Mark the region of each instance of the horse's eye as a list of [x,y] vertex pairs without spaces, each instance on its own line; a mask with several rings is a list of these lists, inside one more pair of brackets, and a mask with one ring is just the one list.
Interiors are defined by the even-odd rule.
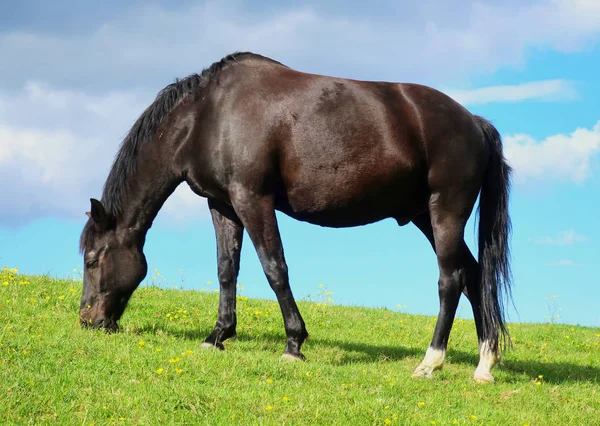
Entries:
[[86,263],[86,267],[89,268],[93,268],[97,265],[98,261],[96,260],[91,260]]

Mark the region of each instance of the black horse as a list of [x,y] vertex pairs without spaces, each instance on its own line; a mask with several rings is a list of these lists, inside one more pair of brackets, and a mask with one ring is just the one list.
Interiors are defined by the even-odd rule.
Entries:
[[[287,339],[284,358],[304,359],[300,349],[308,334],[291,290],[275,209],[299,220],[330,227],[353,227],[393,217],[401,226],[413,221],[430,242],[438,258],[440,310],[431,345],[413,375],[427,377],[443,365],[448,339],[461,293],[465,293],[472,304],[480,348],[480,360],[474,378],[481,381],[494,381],[490,371],[499,358],[502,344],[509,339],[504,320],[503,299],[510,296],[508,191],[511,171],[504,158],[500,136],[490,122],[472,114],[445,94],[421,85],[350,80],[298,72],[268,58],[248,52],[229,55],[200,73],[191,75],[164,88],[135,123],[121,145],[104,187],[102,201],[91,199],[90,217],[82,232],[80,249],[84,254],[84,274],[80,313],[81,325],[116,330],[129,299],[148,271],[143,249],[146,233],[166,199],[184,181],[199,195],[207,198],[216,232],[220,297],[217,323],[202,345],[223,349],[223,342],[236,334],[236,284],[244,228],[248,232],[282,312]],[[480,193],[479,264],[464,242],[464,228]]]

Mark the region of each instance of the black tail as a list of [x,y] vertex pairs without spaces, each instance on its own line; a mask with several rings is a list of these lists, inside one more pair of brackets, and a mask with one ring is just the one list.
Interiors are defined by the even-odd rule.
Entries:
[[510,345],[510,337],[505,323],[504,312],[504,300],[512,298],[511,291],[512,279],[510,265],[510,258],[509,239],[511,231],[511,223],[508,210],[510,181],[512,170],[504,158],[501,138],[496,128],[487,120],[478,116],[474,116],[476,121],[482,130],[490,148],[490,157],[481,190],[479,208],[479,260],[482,318],[483,322],[483,338],[491,343],[493,352],[498,352],[498,338],[500,333],[503,346]]

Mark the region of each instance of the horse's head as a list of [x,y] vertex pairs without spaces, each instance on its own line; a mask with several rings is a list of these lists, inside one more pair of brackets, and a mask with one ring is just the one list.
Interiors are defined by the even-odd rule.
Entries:
[[84,267],[83,288],[80,306],[80,321],[82,326],[89,327],[103,327],[107,330],[114,331],[118,330],[117,322],[123,313],[133,292],[141,282],[147,273],[147,265],[145,257],[142,251],[143,239],[140,241],[139,233],[132,229],[117,229],[115,218],[109,215],[100,201],[91,198],[91,211],[87,213],[89,220],[82,234],[81,248],[84,253]]

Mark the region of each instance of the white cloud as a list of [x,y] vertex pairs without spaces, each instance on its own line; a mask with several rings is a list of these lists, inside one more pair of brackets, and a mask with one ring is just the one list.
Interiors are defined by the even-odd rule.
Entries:
[[[21,93],[11,96],[0,96],[0,199],[7,201],[0,210],[0,223],[23,223],[34,218],[44,216],[59,216],[80,217],[89,207],[89,198],[101,196],[102,186],[122,137],[147,104],[138,102],[139,96],[129,93],[109,93],[103,96],[92,96],[78,92],[50,89],[38,83],[29,83]],[[206,216],[206,209],[201,209],[202,203],[192,199],[190,190],[183,187],[177,190],[165,205],[167,217],[178,223],[184,220],[184,211],[199,217]]]
[[571,100],[577,98],[577,93],[572,82],[564,80],[556,79],[530,82],[517,85],[508,85],[484,87],[480,88],[464,90],[445,90],[445,93],[464,105],[469,106],[497,102],[515,103],[529,100],[552,101],[558,101]]
[[560,232],[554,237],[548,236],[541,238],[536,239],[533,241],[537,244],[560,245],[565,245],[569,246],[587,241],[587,237],[576,233],[572,228],[568,230],[564,230]]
[[158,216],[157,223],[177,227],[181,227],[189,223],[190,221],[207,218],[210,214],[206,199],[195,194],[186,183],[182,183],[166,202]]
[[582,49],[600,38],[600,10],[593,1],[538,0],[526,2],[460,2],[451,4],[435,1],[389,6],[394,19],[374,15],[351,18],[348,11],[331,16],[315,7],[297,7],[248,17],[250,12],[239,3],[213,2],[172,10],[149,4],[135,9],[124,9],[118,18],[108,21],[86,34],[44,35],[23,31],[0,33],[0,49],[3,53],[3,84],[23,84],[25,80],[43,79],[57,85],[92,85],[96,87],[162,87],[168,79],[198,70],[234,50],[251,50],[271,56],[303,70],[362,78],[438,83],[479,73],[493,71],[501,66],[522,64],[528,48],[555,49],[567,52]]
[[600,121],[598,121],[592,129],[578,128],[569,135],[557,134],[538,141],[529,135],[519,134],[504,136],[504,151],[508,160],[515,170],[516,180],[522,182],[537,180],[560,180],[582,182],[591,176],[592,170],[592,164],[600,150]]

